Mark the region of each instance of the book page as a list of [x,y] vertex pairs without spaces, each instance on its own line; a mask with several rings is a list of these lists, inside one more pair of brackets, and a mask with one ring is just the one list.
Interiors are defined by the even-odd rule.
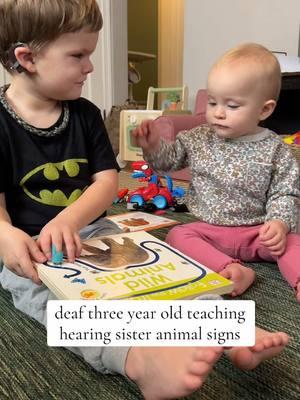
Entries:
[[166,217],[144,212],[131,212],[123,214],[108,216],[106,218],[117,224],[119,228],[126,232],[133,232],[143,230],[147,231],[150,230],[157,229],[161,227],[171,226],[180,223],[176,221]]

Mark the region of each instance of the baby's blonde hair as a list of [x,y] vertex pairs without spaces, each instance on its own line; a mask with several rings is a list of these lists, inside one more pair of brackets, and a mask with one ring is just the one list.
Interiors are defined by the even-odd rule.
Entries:
[[92,32],[98,32],[102,27],[103,23],[101,14],[96,0],[0,0],[0,62],[8,71],[10,66],[9,57],[9,51],[13,45],[19,42],[25,43],[33,49],[38,50],[47,43],[58,38],[61,34],[78,31],[84,28],[88,29]]
[[255,73],[259,73],[259,77],[262,81],[261,89],[265,92],[266,99],[278,100],[281,87],[281,71],[279,62],[272,52],[260,44],[254,43],[246,43],[235,47],[226,52],[214,65],[212,68],[230,64],[236,64],[240,66],[246,66],[250,77]]

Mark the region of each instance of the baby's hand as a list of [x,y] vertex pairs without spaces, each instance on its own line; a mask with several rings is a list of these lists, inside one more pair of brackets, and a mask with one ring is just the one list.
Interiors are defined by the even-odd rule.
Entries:
[[82,249],[81,242],[79,235],[77,231],[73,226],[62,219],[63,218],[56,217],[45,225],[41,231],[39,236],[38,243],[41,250],[48,260],[51,260],[52,256],[52,245],[54,245],[57,252],[65,251],[69,262],[74,262],[75,257],[79,257]]
[[143,148],[143,150],[147,153],[154,152],[159,149],[160,136],[158,130],[155,125],[153,120],[144,120],[137,128],[132,131],[132,135],[136,138],[137,144],[138,146]]
[[259,238],[262,244],[269,249],[271,254],[274,256],[281,256],[285,250],[288,231],[288,226],[282,221],[277,219],[275,220],[271,220],[266,222],[260,229],[259,234]]
[[46,258],[39,248],[35,240],[23,231],[5,223],[5,225],[1,226],[0,245],[0,252],[4,265],[13,272],[19,276],[31,279],[34,283],[38,284],[42,283],[39,278],[33,261],[41,263],[45,262]]

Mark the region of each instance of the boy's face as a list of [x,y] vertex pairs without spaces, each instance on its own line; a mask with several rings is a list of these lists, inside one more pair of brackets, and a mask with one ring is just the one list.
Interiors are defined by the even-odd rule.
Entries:
[[246,135],[258,133],[261,129],[258,124],[262,118],[262,112],[264,107],[265,101],[262,94],[261,80],[255,72],[250,71],[251,77],[249,80],[249,70],[244,66],[220,65],[213,67],[209,74],[207,87],[208,93],[208,101],[206,115],[207,122],[213,127],[219,137],[228,138],[235,138]]
[[90,32],[86,30],[82,30],[77,32],[63,34],[54,41],[51,42],[41,49],[34,58],[35,72],[32,76],[37,93],[42,97],[57,100],[71,100],[80,97],[84,83],[87,78],[87,75],[93,71],[93,66],[90,59],[91,54],[95,51],[98,38],[98,32]]

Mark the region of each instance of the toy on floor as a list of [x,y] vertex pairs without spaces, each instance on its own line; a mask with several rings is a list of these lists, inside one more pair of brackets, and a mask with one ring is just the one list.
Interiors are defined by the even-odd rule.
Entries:
[[300,131],[299,131],[294,134],[287,136],[283,139],[284,142],[288,144],[295,144],[300,145]]
[[180,187],[173,188],[173,181],[168,175],[162,176],[166,181],[166,186],[161,182],[161,177],[154,173],[153,171],[145,161],[137,161],[132,163],[133,172],[131,176],[140,181],[148,182],[148,186],[140,187],[131,191],[127,189],[121,189],[118,193],[117,199],[114,202],[119,202],[126,198],[127,204],[127,208],[137,210],[151,211],[160,210],[170,207],[174,207],[175,211],[177,206],[182,208],[182,200],[186,190]]

